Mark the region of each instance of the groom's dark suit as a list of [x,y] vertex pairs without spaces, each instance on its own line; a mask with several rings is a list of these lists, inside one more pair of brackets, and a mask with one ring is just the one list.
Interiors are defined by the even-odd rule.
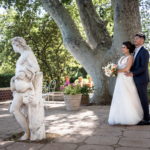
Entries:
[[132,67],[131,70],[132,74],[133,72],[133,77],[140,99],[144,113],[144,117],[143,119],[147,121],[149,120],[149,109],[148,102],[147,91],[147,87],[149,80],[148,68],[149,58],[149,52],[143,47],[141,47],[141,48],[137,54]]

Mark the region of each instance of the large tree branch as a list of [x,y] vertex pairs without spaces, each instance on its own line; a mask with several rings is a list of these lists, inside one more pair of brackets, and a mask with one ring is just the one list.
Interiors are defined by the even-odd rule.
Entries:
[[46,10],[51,16],[54,20],[58,26],[61,32],[63,38],[63,42],[65,46],[70,52],[85,68],[87,71],[87,67],[90,65],[87,65],[87,60],[93,59],[91,58],[96,56],[88,44],[85,42],[80,34],[80,33],[70,15],[69,14],[69,13],[59,1],[60,0],[42,0],[43,5]]
[[[88,45],[83,39],[79,32],[79,31],[76,26],[74,22],[69,14],[69,13],[63,6],[59,1],[60,0],[43,0],[42,2],[44,7],[46,10],[51,16],[54,20],[58,26],[61,32],[63,39],[63,41],[65,45],[67,44],[68,46],[68,42],[69,42],[73,43],[74,40],[74,45],[76,45],[76,48],[80,48],[79,46],[81,43],[88,47]],[[88,50],[90,48],[89,46]],[[82,49],[79,50],[82,51]]]
[[76,2],[78,6],[81,20],[86,33],[87,38],[88,42],[93,48],[99,47],[103,46],[102,47],[110,48],[111,44],[111,37],[109,35],[108,31],[107,31],[105,22],[101,20],[96,11],[92,2],[92,0],[76,0]]

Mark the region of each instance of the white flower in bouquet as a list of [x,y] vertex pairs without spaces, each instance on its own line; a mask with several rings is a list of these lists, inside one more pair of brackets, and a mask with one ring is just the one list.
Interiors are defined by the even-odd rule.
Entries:
[[103,69],[106,76],[109,77],[113,77],[117,76],[117,65],[113,63],[109,63],[104,67],[101,68]]

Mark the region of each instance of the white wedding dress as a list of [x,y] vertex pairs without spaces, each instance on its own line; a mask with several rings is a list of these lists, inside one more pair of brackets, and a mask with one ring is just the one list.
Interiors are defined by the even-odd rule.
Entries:
[[[137,91],[133,78],[134,77],[130,77],[126,76],[123,72],[119,73],[118,73],[116,81],[116,83],[113,96],[111,105],[110,110],[108,122],[111,125],[119,124],[126,125],[135,125],[143,119],[143,111],[139,97]],[[118,69],[123,69],[127,64],[128,56],[122,56],[118,62]]]

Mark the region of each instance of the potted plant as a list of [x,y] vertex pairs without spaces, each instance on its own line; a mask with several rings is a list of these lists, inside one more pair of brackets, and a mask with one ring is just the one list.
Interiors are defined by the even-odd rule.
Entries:
[[89,93],[92,93],[93,91],[93,87],[90,87],[87,85],[85,83],[81,89],[82,96],[81,100],[81,104],[84,105],[88,105],[89,103]]
[[82,87],[79,85],[71,84],[67,86],[64,88],[64,98],[66,106],[66,109],[69,110],[78,110],[80,107],[81,99],[82,95],[81,91]]

